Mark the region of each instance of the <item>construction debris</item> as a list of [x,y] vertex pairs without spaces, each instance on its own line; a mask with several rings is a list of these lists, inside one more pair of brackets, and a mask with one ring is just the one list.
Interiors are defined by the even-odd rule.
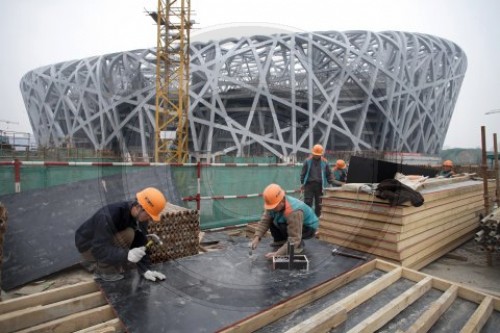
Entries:
[[493,212],[482,219],[480,223],[480,230],[476,234],[475,240],[479,245],[481,249],[486,251],[493,252],[500,252],[500,208],[496,208]]

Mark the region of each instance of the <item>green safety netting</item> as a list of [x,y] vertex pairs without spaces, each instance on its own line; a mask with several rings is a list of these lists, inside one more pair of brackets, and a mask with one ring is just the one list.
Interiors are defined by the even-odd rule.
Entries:
[[[208,198],[200,201],[200,220],[202,229],[214,228],[241,224],[258,220],[262,212],[262,197],[233,198],[216,199],[212,197],[243,196],[260,194],[269,183],[276,183],[282,186],[285,190],[290,191],[299,189],[300,185],[299,177],[301,168],[293,165],[279,166],[269,164],[269,166],[205,166],[201,167],[200,190],[200,196]],[[143,169],[145,167],[125,166],[108,166],[104,167],[86,166],[21,166],[21,190],[25,191],[96,178],[109,175],[132,172]],[[195,197],[198,191],[197,166],[177,166],[171,168],[172,174],[181,197]],[[14,167],[10,165],[0,166],[0,195],[15,193],[14,175]],[[195,210],[197,206],[195,201],[184,201],[184,206]],[[260,159],[249,163],[264,163]],[[298,196],[297,192],[288,195]]]

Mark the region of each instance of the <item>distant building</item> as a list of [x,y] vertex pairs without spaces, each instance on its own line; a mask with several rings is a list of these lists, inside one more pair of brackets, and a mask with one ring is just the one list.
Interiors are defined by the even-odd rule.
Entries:
[[[190,125],[190,151],[192,156],[214,157],[220,155],[266,155],[289,161],[300,155],[308,154],[313,144],[320,143],[329,151],[349,150],[354,151],[369,150],[436,155],[441,150],[467,66],[466,54],[451,41],[425,34],[389,31],[377,33],[365,31],[334,32],[328,31],[233,38],[212,42],[191,44]],[[21,90],[37,142],[41,147],[71,145],[99,150],[111,150],[148,159],[153,156],[155,116],[155,48],[103,55],[46,66],[29,72],[21,79]]]

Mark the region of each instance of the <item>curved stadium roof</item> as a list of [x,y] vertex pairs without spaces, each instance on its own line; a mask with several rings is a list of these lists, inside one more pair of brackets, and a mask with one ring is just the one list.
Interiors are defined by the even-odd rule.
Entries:
[[[227,39],[211,43],[191,43],[190,124],[190,154],[273,155],[284,160],[300,154],[307,154],[314,143],[321,143],[329,150],[371,150],[437,154],[441,150],[467,66],[466,54],[453,42],[426,34],[389,31],[377,33],[365,31],[295,33]],[[67,144],[99,150],[110,149],[123,153],[141,156],[145,159],[154,156],[155,96],[155,48],[110,54],[50,65],[30,71],[21,79],[21,90],[37,142],[41,146],[59,146]]]

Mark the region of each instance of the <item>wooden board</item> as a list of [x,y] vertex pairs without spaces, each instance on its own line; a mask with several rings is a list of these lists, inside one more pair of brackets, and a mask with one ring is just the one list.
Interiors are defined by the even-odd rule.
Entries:
[[4,333],[15,332],[73,332],[77,331],[88,332],[114,332],[123,331],[123,326],[117,318],[115,313],[94,281],[87,281],[35,294],[12,299],[0,303],[0,332]]

